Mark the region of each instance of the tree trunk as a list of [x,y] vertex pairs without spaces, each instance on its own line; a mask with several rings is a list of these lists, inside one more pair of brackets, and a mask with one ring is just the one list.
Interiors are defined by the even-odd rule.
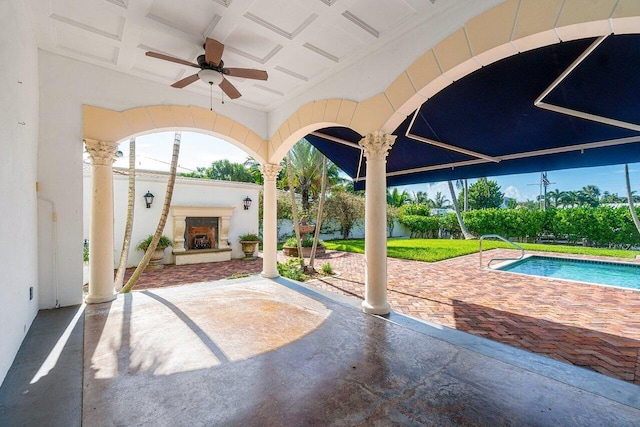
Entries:
[[318,245],[320,230],[322,222],[322,218],[325,198],[326,189],[327,173],[327,161],[326,157],[323,157],[322,181],[321,186],[321,192],[319,201],[317,219],[315,228],[313,244],[310,256],[309,267],[310,271],[315,271],[314,264],[317,246]]
[[464,205],[463,209],[465,213],[466,212],[468,211],[468,180],[466,179],[463,180],[464,192]]
[[293,184],[293,172],[290,157],[290,153],[288,153],[286,158],[287,164],[287,169],[289,184],[290,195],[292,204],[292,213],[294,229],[295,234],[297,243],[298,255],[301,260],[301,266],[304,270],[304,260],[302,252],[302,248],[300,234],[298,218],[297,205],[295,199],[295,190]]
[[131,277],[123,288],[119,293],[129,293],[137,282],[140,276],[149,263],[150,259],[155,251],[159,240],[163,232],[166,222],[172,198],[176,175],[180,144],[181,132],[176,132],[174,137],[173,154],[170,169],[170,173],[167,186],[167,190],[160,219],[153,238],[142,259]]
[[452,203],[454,207],[459,224],[463,235],[466,240],[475,239],[475,236],[469,232],[465,225],[460,212],[452,181],[449,180],[448,183],[452,198]]
[[135,189],[135,138],[131,138],[130,141],[129,151],[130,161],[129,159],[128,204],[127,215],[122,249],[114,283],[114,287],[117,293],[122,289],[131,240],[132,229],[134,213]]
[[640,234],[640,221],[637,214],[636,210],[634,206],[633,197],[632,195],[630,181],[628,168],[628,164],[625,164],[624,168],[625,170],[626,185],[628,201],[631,214],[635,225]]

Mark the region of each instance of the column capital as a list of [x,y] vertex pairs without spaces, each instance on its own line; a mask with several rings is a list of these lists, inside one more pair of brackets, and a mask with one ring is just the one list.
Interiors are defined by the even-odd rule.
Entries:
[[118,143],[107,141],[101,141],[89,139],[84,139],[86,150],[90,157],[93,165],[112,165],[115,161],[117,157],[118,147]]
[[260,170],[265,179],[265,181],[269,180],[270,181],[275,181],[282,167],[278,164],[266,163],[261,165],[260,166]]
[[396,136],[380,131],[375,131],[375,132],[368,134],[358,142],[363,149],[365,157],[369,160],[385,160],[391,148],[395,142]]

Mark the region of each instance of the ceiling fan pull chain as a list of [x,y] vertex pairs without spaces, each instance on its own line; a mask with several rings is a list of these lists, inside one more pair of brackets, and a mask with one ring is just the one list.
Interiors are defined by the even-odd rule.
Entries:
[[221,90],[221,103],[224,104],[224,91]]
[[213,110],[212,105],[213,105],[212,102],[213,104],[212,97],[212,89],[213,83],[210,82],[210,111],[212,111]]

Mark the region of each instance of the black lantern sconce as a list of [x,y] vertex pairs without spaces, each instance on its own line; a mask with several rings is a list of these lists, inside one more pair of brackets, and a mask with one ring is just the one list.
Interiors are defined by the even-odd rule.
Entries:
[[144,196],[143,196],[145,200],[147,209],[148,208],[150,208],[152,204],[154,199],[154,195],[148,191],[147,192]]
[[252,202],[252,199],[247,196],[243,201],[244,206],[244,210],[249,210],[250,207]]

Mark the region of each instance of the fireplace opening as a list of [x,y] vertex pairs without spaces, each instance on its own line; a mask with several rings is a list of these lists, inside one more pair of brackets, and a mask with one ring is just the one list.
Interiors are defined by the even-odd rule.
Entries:
[[186,249],[191,250],[214,249],[218,248],[218,224],[219,222],[217,217],[186,217],[185,237]]

